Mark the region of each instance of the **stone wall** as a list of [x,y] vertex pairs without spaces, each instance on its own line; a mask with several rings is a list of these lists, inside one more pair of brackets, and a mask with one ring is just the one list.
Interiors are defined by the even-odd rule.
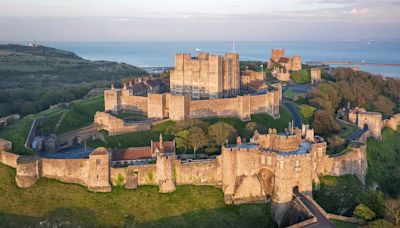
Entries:
[[[231,98],[208,99],[202,100],[191,100],[190,96],[186,95],[160,94],[149,94],[149,97],[139,97],[130,95],[127,91],[117,92],[120,90],[107,90],[104,94],[114,94],[122,97],[116,100],[121,103],[115,109],[113,104],[115,99],[105,99],[105,103],[106,111],[118,111],[124,109],[144,112],[151,118],[169,118],[173,120],[182,120],[186,118],[220,117],[233,116],[246,120],[250,119],[250,114],[261,113],[265,113],[270,115],[275,118],[279,118],[279,107],[281,100],[281,91],[279,86],[271,91],[262,94],[239,96]],[[115,122],[121,126],[122,123]]]
[[89,168],[88,159],[48,159],[42,158],[42,166],[41,173],[43,177],[46,177],[69,183],[77,183],[83,185],[87,185],[88,179]]
[[0,151],[11,151],[12,149],[12,145],[10,141],[6,140],[0,138]]
[[326,154],[326,142],[315,145],[312,149],[312,153],[313,159],[316,162],[314,166],[316,171],[316,174],[320,176],[328,175],[335,176],[340,176],[348,174],[355,175],[360,181],[364,183],[367,170],[366,147],[365,143],[358,141],[354,141],[349,145],[350,150],[342,153],[330,156]]
[[[156,166],[155,164],[151,164],[147,165],[139,165],[124,167],[119,168],[113,167],[111,167],[110,177],[112,185],[122,184],[126,184],[127,174],[130,171],[137,173],[137,177],[138,185],[157,185]],[[122,183],[118,182],[122,180]]]
[[180,185],[184,184],[205,185],[210,185],[221,186],[222,178],[221,171],[218,158],[213,160],[186,162],[178,160],[175,161],[175,167],[174,172],[176,184]]
[[400,126],[400,113],[393,115],[391,118],[384,121],[384,126],[391,128],[393,130],[397,131],[398,127],[399,124]]
[[1,163],[2,163],[8,166],[15,168],[17,167],[17,160],[19,157],[19,155],[12,153],[4,151],[0,151],[0,159]]
[[109,135],[114,135],[123,134],[131,132],[143,131],[150,130],[151,128],[151,121],[126,122],[122,119],[116,117],[108,113],[104,112],[96,112],[94,119],[94,123],[100,125],[99,128],[107,130],[109,133]]
[[190,103],[190,113],[189,117],[192,118],[216,117],[239,116],[238,107],[238,99],[236,98],[226,98],[222,99],[202,100],[191,100]]

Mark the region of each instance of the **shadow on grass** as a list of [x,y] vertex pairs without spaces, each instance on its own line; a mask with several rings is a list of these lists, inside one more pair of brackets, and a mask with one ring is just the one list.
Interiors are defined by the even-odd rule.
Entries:
[[41,217],[28,216],[22,215],[12,214],[0,212],[0,227],[18,228],[25,227],[101,227],[101,224],[98,224],[96,219],[95,214],[92,210],[84,208],[57,208],[57,209],[50,211]]
[[135,223],[135,217],[131,215],[125,218],[125,227],[168,227],[221,227],[277,227],[276,223],[274,222],[269,204],[265,204],[263,205],[233,205],[225,207],[212,209],[206,209],[187,213],[177,216],[172,216],[155,221],[139,223]]
[[[264,206],[254,205],[229,206],[224,208],[208,209],[187,213],[177,216],[173,216],[155,221],[147,222],[140,222],[136,221],[136,216],[128,213],[123,217],[123,227],[129,228],[136,227],[225,227],[277,227],[272,218],[269,205],[265,204]],[[0,227],[20,228],[21,227],[115,227],[115,225],[100,224],[97,219],[94,211],[86,208],[74,208],[58,208],[47,213],[43,216],[39,217],[19,215],[0,212]],[[154,213],[151,210],[147,213]]]

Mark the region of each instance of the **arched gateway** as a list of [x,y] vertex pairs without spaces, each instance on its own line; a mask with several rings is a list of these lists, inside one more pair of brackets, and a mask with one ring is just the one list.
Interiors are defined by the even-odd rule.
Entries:
[[274,176],[273,172],[269,169],[265,168],[262,168],[259,172],[261,182],[263,190],[266,196],[272,196],[273,191],[274,187]]

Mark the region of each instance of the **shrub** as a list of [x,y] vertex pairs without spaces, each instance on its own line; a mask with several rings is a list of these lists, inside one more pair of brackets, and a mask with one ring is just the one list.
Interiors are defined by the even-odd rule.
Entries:
[[355,209],[353,214],[357,217],[366,220],[371,220],[375,218],[376,216],[375,212],[370,209],[367,205],[363,204],[359,204]]

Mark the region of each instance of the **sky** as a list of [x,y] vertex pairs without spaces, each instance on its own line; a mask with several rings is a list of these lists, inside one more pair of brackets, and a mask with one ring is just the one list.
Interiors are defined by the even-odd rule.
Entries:
[[400,0],[196,0],[43,0],[0,0],[0,41],[121,41],[125,42],[148,41],[226,41],[230,40],[243,41],[308,41],[339,40],[400,40]]

